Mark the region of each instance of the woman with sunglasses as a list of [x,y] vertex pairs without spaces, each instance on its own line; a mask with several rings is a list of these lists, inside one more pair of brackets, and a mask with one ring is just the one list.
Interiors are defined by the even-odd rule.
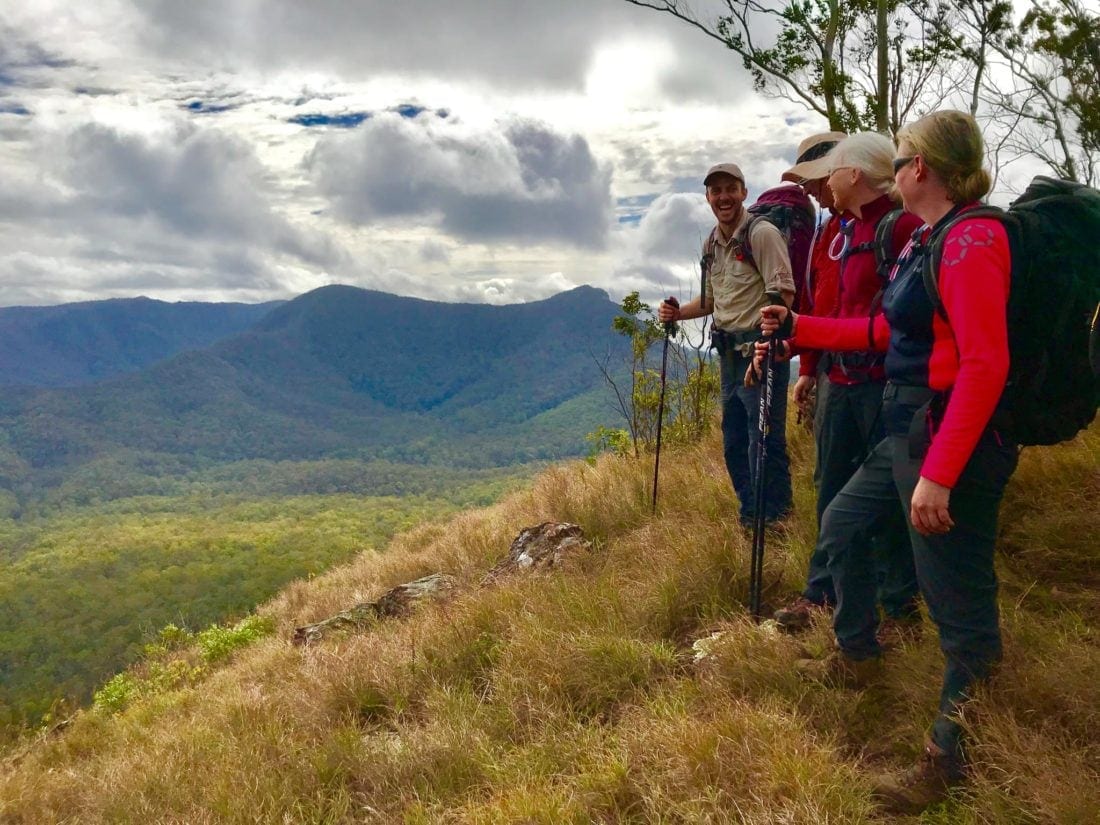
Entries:
[[956,222],[943,238],[943,256],[936,277],[944,312],[938,310],[924,282],[925,253],[947,224],[978,203],[992,185],[984,164],[982,137],[974,118],[961,112],[939,110],[904,128],[897,135],[898,155],[893,161],[896,188],[906,209],[925,221],[893,270],[874,324],[858,319],[800,318],[782,306],[762,309],[764,332],[789,329],[798,346],[843,350],[879,349],[886,352],[883,419],[886,435],[824,512],[820,541],[829,554],[838,600],[834,618],[838,651],[808,670],[832,681],[856,686],[874,678],[882,657],[876,638],[874,562],[864,550],[867,537],[899,504],[908,515],[918,581],[930,615],[936,625],[946,662],[938,712],[919,763],[900,775],[879,780],[875,793],[885,808],[914,813],[945,797],[949,787],[963,779],[965,759],[959,713],[976,684],[987,677],[1001,656],[994,549],[999,503],[1017,461],[1017,449],[990,423],[1007,378],[1009,362],[1006,307],[1010,284],[1010,252],[1006,232],[996,219],[978,218]]

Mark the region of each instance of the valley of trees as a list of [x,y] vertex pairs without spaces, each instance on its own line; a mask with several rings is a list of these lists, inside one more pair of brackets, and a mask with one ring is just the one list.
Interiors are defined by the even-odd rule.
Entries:
[[[134,659],[163,626],[173,624],[192,631],[248,613],[294,579],[312,577],[362,552],[382,551],[391,536],[427,520],[442,518],[460,508],[487,504],[519,484],[532,470],[402,472],[402,468],[334,462],[317,462],[307,467],[253,466],[227,469],[214,484],[194,487],[187,495],[138,497],[82,506],[66,504],[39,515],[0,520],[0,727],[12,728],[57,716],[90,698],[92,691]],[[281,495],[274,491],[279,482],[293,486],[295,471],[339,486],[340,476],[359,478],[359,487],[391,488],[388,494],[366,495],[331,491],[316,495]],[[249,482],[268,475],[273,484],[258,488]]]
[[628,346],[610,328],[617,309],[599,290],[584,287],[543,302],[507,307],[438,304],[346,287],[325,287],[281,305],[170,305],[139,299],[53,307],[0,309],[0,343],[22,356],[0,364],[0,471],[0,720],[9,730],[57,717],[135,659],[165,624],[192,631],[245,614],[294,579],[313,576],[362,551],[381,550],[394,533],[461,508],[491,503],[550,460],[586,452],[585,433],[616,421],[611,397],[591,359],[596,351],[618,359]]

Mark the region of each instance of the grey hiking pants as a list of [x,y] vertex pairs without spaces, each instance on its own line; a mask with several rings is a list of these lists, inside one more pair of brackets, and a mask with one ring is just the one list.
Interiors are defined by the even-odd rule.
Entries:
[[[962,730],[955,718],[975,681],[984,679],[1001,656],[994,550],[999,504],[1019,456],[1015,445],[1002,442],[998,434],[989,429],[982,436],[950,496],[949,510],[956,525],[945,535],[923,536],[909,525],[918,582],[930,614],[938,629],[941,649],[946,659],[938,715],[931,730],[934,742],[949,753],[960,754]],[[878,623],[875,568],[869,538],[900,505],[908,513],[924,455],[912,456],[908,428],[918,408],[887,401],[883,407],[887,434],[825,510],[819,544],[825,551],[837,595],[834,626],[839,647],[851,658],[864,659],[882,654],[874,635]]]
[[[885,382],[877,381],[850,385],[834,384],[824,375],[819,385],[818,407],[815,418],[817,508],[819,529],[828,505],[856,471],[869,449],[880,441],[884,431],[881,412]],[[878,598],[887,617],[904,617],[915,612],[918,587],[905,515],[899,501],[892,514],[884,519],[882,529],[872,536],[878,581]],[[819,542],[810,558],[804,597],[818,604],[836,604],[836,595],[828,565],[828,554]]]

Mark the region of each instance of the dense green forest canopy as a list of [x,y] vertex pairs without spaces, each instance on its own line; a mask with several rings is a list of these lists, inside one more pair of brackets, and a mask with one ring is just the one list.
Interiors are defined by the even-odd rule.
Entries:
[[[592,359],[623,354],[627,344],[610,330],[617,308],[602,291],[585,286],[540,302],[508,306],[442,304],[333,285],[316,290],[273,309],[246,330],[205,348],[188,350],[139,370],[86,386],[48,389],[9,388],[0,394],[0,511],[18,515],[47,501],[84,503],[145,493],[176,493],[179,486],[219,477],[219,466],[244,462],[369,461],[444,467],[491,468],[582,454],[587,432],[616,421],[610,395]],[[345,482],[302,477],[297,487],[283,471],[279,485],[283,493],[313,493]],[[348,491],[366,491],[353,482]]]

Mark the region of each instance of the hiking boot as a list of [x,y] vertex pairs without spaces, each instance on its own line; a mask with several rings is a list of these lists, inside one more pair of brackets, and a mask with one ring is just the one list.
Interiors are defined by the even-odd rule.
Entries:
[[876,639],[883,650],[887,650],[915,643],[921,638],[923,631],[923,623],[920,614],[912,616],[898,617],[885,616],[881,621],[876,631]]
[[926,741],[924,752],[916,764],[898,774],[881,776],[876,781],[871,793],[879,807],[891,813],[917,815],[931,805],[944,800],[948,795],[950,788],[962,782],[964,777],[962,766],[958,758],[949,754],[930,741]]
[[802,677],[840,687],[855,689],[862,689],[877,681],[882,671],[882,656],[877,656],[861,660],[852,659],[839,650],[835,650],[823,659],[798,659],[794,665]]
[[780,628],[788,632],[798,632],[809,627],[815,613],[828,611],[829,607],[814,602],[801,594],[791,603],[775,612],[773,617]]

